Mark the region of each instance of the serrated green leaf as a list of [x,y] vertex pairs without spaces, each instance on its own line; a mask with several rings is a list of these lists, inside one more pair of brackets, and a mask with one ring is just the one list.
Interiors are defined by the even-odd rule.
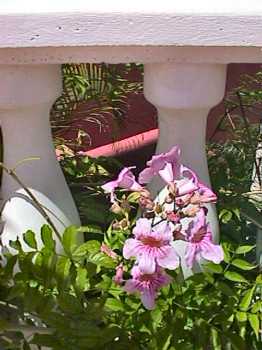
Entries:
[[255,245],[243,245],[245,246],[240,246],[236,249],[235,253],[238,254],[244,254],[249,252],[255,248]]
[[37,249],[37,242],[35,237],[35,233],[33,231],[29,230],[28,230],[23,234],[23,238],[25,242],[30,248]]
[[250,324],[252,328],[255,333],[257,339],[258,339],[259,331],[259,319],[258,315],[254,314],[248,314],[248,319]]
[[226,279],[230,280],[231,281],[242,283],[248,283],[248,282],[245,277],[240,274],[236,272],[230,271],[226,271],[224,275]]
[[240,309],[243,311],[247,311],[251,303],[253,296],[253,292],[254,294],[255,287],[254,287],[247,290],[242,299],[239,305]]
[[49,249],[54,251],[55,249],[56,243],[54,239],[53,240],[52,229],[47,225],[43,225],[41,228],[41,239],[45,247],[47,247]]
[[256,266],[252,264],[247,261],[240,259],[235,259],[232,261],[232,265],[239,268],[239,269],[244,270],[251,270],[255,268],[256,268]]

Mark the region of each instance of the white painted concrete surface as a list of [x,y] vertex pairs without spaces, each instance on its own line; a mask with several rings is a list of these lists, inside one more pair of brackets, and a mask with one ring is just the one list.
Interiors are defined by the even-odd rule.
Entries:
[[[174,0],[158,2],[135,0],[128,2],[117,0],[108,1],[104,0],[93,1],[83,0],[68,1],[50,0],[39,2],[32,0],[10,0],[0,3],[0,26],[1,30],[0,45],[0,111],[5,142],[5,162],[9,165],[27,156],[40,156],[39,166],[30,164],[19,168],[25,183],[49,198],[68,218],[70,222],[79,222],[72,200],[54,156],[47,117],[48,111],[59,90],[58,68],[50,64],[70,62],[109,62],[113,63],[138,61],[146,64],[145,75],[145,95],[158,108],[160,124],[160,136],[158,152],[166,151],[169,147],[176,143],[180,144],[186,164],[197,170],[203,181],[209,181],[204,148],[206,114],[222,98],[225,80],[225,64],[231,62],[262,62],[262,2],[258,0],[226,0],[216,1],[192,0],[182,1]],[[3,187],[3,195],[5,200],[13,190],[18,189],[4,176]],[[18,138],[28,132],[27,137],[23,140]],[[216,221],[213,217],[213,225],[216,233]],[[156,189],[160,186],[155,182]]]
[[[61,169],[56,159],[52,139],[49,121],[49,111],[55,99],[61,92],[61,74],[59,65],[19,66],[14,65],[6,66],[0,65],[0,123],[3,135],[4,151],[4,164],[9,168],[14,168],[21,160],[31,157],[39,157],[39,160],[27,161],[17,166],[16,172],[21,181],[35,193],[41,204],[48,209],[52,217],[59,216],[65,225],[58,224],[60,232],[71,223],[80,224],[79,217]],[[17,198],[16,192],[21,190],[21,186],[15,182],[13,178],[4,172],[2,181],[1,195],[4,201],[15,196],[6,206],[1,219],[6,223],[2,236],[3,240],[7,241],[6,235],[11,239],[31,228],[39,232],[41,225],[45,222],[36,209],[23,199]]]
[[[206,135],[206,122],[208,113],[211,108],[220,102],[224,95],[226,79],[226,65],[188,64],[145,64],[144,87],[145,97],[157,107],[160,132],[160,135],[156,151],[157,154],[166,152],[174,145],[179,145],[182,151],[181,158],[182,163],[193,169],[205,184],[210,185],[210,181],[207,164],[205,147]],[[208,217],[212,225],[212,229],[215,240],[218,240],[219,234],[215,206],[210,204]],[[158,178],[155,178],[150,186],[155,195],[160,191],[163,186],[163,182]]]

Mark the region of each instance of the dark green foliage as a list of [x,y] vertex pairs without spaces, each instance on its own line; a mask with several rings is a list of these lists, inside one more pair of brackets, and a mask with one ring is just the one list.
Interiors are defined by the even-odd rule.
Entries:
[[[185,281],[181,280],[180,272],[172,272],[174,282],[162,291],[157,303],[157,308],[151,312],[144,309],[136,296],[129,296],[112,281],[117,261],[100,252],[100,242],[96,240],[89,240],[81,244],[77,238],[82,231],[89,233],[102,231],[99,227],[89,226],[78,228],[72,226],[66,229],[62,238],[64,253],[58,255],[54,250],[54,244],[50,234],[51,230],[47,225],[41,229],[43,245],[41,249],[34,247],[35,235],[31,230],[24,237],[32,252],[26,253],[17,245],[17,255],[13,256],[6,254],[7,265],[0,270],[1,295],[1,307],[4,311],[0,317],[0,340],[6,349],[30,349],[32,344],[50,347],[54,350],[96,349],[184,349],[192,350],[199,349],[226,349],[226,344],[231,344],[233,349],[260,349],[261,341],[259,330],[261,319],[261,303],[262,281],[256,266],[249,263],[246,259],[246,255],[253,251],[254,246],[240,246],[230,243],[224,243],[225,262],[220,265],[209,263],[205,266],[204,272],[193,276]],[[120,231],[109,228],[105,236],[107,243],[116,247],[122,239],[130,234],[128,230]],[[33,338],[25,339],[21,330],[31,328],[35,329]],[[20,268],[19,273],[13,267],[17,261]],[[19,323],[20,332],[16,329]]]

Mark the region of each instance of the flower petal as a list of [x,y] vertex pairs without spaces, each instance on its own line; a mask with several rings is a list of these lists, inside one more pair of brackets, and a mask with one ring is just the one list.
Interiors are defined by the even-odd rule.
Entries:
[[142,274],[152,274],[155,272],[156,268],[155,258],[146,252],[144,252],[144,253],[138,256],[137,259],[139,268]]
[[219,264],[224,259],[224,255],[222,247],[220,245],[216,245],[210,242],[208,244],[204,244],[206,245],[201,250],[201,256],[205,259],[214,262],[215,264]]
[[140,172],[138,179],[139,183],[141,184],[145,184],[151,182],[152,179],[154,175],[154,173],[153,169],[149,168],[145,168],[142,172]]
[[179,256],[177,254],[173,246],[168,246],[166,247],[165,248],[165,253],[161,256],[156,259],[159,266],[172,270],[176,269],[179,266],[180,262]]
[[134,292],[138,291],[136,284],[136,282],[132,279],[130,279],[126,281],[124,288],[125,291],[129,293],[136,293]]
[[171,163],[166,163],[166,164],[163,169],[159,170],[158,172],[161,178],[167,183],[173,182],[174,180],[173,168]]
[[139,239],[139,237],[144,236],[146,236],[150,234],[151,232],[151,221],[146,218],[141,218],[137,220],[136,225],[133,230],[133,235],[134,233],[135,238]]
[[123,249],[123,255],[125,259],[130,259],[130,257],[136,257],[139,251],[140,243],[138,240],[130,238],[126,240]]
[[118,185],[118,184],[117,180],[113,181],[110,181],[101,186],[101,187],[106,193],[110,193],[113,192]]
[[147,290],[142,293],[141,294],[141,301],[145,308],[149,310],[153,310],[155,308],[155,304],[156,292],[150,289],[148,290]]
[[156,224],[153,229],[153,232],[156,233],[157,236],[163,240],[172,242],[171,241],[173,240],[173,235],[172,228],[169,222],[167,221],[163,221]]
[[188,243],[186,248],[185,259],[186,263],[189,268],[193,268],[192,267],[194,263],[195,258],[196,260],[196,245],[194,244]]
[[180,158],[181,151],[179,147],[180,146],[173,146],[170,151],[168,151],[165,155],[167,161],[172,162],[178,162]]

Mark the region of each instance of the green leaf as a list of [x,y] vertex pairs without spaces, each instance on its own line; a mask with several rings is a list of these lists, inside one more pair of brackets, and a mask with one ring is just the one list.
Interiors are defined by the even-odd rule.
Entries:
[[216,283],[216,287],[224,294],[230,297],[235,296],[235,291],[226,284],[225,282],[217,281]]
[[35,237],[35,233],[33,231],[29,230],[28,230],[23,234],[23,238],[26,243],[30,248],[37,249],[37,243]]
[[242,299],[239,305],[240,309],[243,311],[247,311],[251,303],[253,296],[253,292],[254,294],[255,287],[254,287],[247,290]]
[[51,349],[57,349],[57,341],[58,343],[57,337],[53,335],[43,334],[35,334],[30,342],[30,344],[36,344],[42,347],[47,347]]
[[84,268],[80,266],[80,267],[77,268],[76,285],[77,289],[81,292],[88,290],[89,286],[89,282],[87,276],[87,272],[86,268]]
[[7,262],[4,269],[4,275],[6,279],[10,278],[13,274],[14,272],[14,268],[18,258],[18,255],[9,255],[7,259]]
[[255,333],[257,339],[258,339],[259,331],[259,319],[258,315],[254,314],[248,314],[248,319],[250,324],[252,328]]
[[248,283],[248,282],[245,277],[240,274],[236,272],[230,271],[226,271],[224,275],[226,279],[227,279],[234,282],[244,283]]
[[84,310],[78,299],[74,296],[69,294],[63,293],[57,297],[57,302],[58,300],[59,305],[63,311],[69,314],[70,316],[80,314],[84,312]]
[[124,310],[124,306],[122,302],[119,300],[113,298],[109,298],[106,300],[105,307],[113,311],[122,311]]
[[9,243],[10,247],[14,249],[19,251],[20,253],[24,251],[23,250],[20,242],[18,238],[17,239],[16,241],[9,241]]
[[244,270],[251,270],[255,268],[256,268],[256,266],[252,264],[247,261],[240,259],[235,259],[232,261],[232,265],[239,268],[239,269]]
[[67,228],[66,229],[62,237],[62,241],[63,247],[66,253],[70,255],[72,254],[77,247],[78,245],[78,240],[80,236],[78,231],[77,227],[72,225]]
[[78,228],[78,232],[85,233],[97,233],[102,234],[103,232],[103,230],[97,225],[85,225],[87,226],[82,226]]
[[103,267],[108,268],[110,269],[115,268],[117,263],[113,259],[106,255],[102,253],[97,253],[88,256],[88,261],[94,264]]
[[247,321],[247,313],[242,311],[238,311],[236,314],[236,317],[239,322],[242,323]]
[[83,258],[87,257],[89,253],[94,254],[100,252],[100,248],[101,246],[100,242],[99,242],[95,240],[91,240],[82,244],[75,249],[72,255],[73,259],[77,260]]
[[262,311],[262,301],[257,301],[252,307],[251,312],[254,313],[258,313],[261,309]]
[[223,273],[223,269],[221,265],[210,262],[207,263],[203,266],[208,269],[207,270],[213,273],[215,273],[219,274]]
[[230,245],[228,243],[224,242],[223,244],[222,242],[222,246],[224,254],[224,260],[226,263],[230,263],[231,258],[230,251]]
[[244,254],[249,252],[255,248],[255,245],[243,245],[245,246],[240,246],[236,249],[235,253],[238,254]]
[[222,222],[222,223],[226,224],[227,223],[231,220],[233,215],[231,211],[227,209],[222,209],[219,214],[219,218]]
[[138,192],[132,192],[132,193],[128,195],[127,200],[128,202],[133,203],[138,203],[138,201],[141,196],[142,195]]
[[232,332],[228,332],[223,334],[229,339],[233,346],[233,349],[236,350],[246,350],[246,348],[244,340],[238,335]]
[[70,269],[71,265],[71,261],[68,257],[60,256],[58,259],[56,266],[56,273],[57,279],[59,284],[63,286],[66,284],[69,277]]
[[212,327],[211,330],[211,337],[212,345],[214,350],[222,350],[221,343],[219,337],[219,335],[216,329]]
[[52,229],[47,225],[43,225],[41,228],[41,238],[44,245],[46,247],[49,249],[54,251],[55,249],[56,243],[54,239],[53,240]]

